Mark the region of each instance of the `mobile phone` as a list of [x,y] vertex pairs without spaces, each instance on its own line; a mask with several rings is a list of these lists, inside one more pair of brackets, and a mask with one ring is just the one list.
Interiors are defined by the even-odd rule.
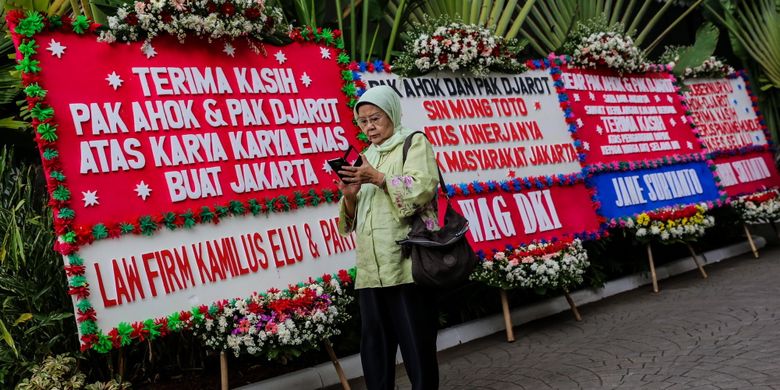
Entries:
[[344,166],[353,166],[357,167],[362,165],[362,159],[358,151],[354,147],[350,145],[348,149],[343,156],[332,160],[327,160],[327,162],[340,179],[344,180],[344,176],[338,173]]

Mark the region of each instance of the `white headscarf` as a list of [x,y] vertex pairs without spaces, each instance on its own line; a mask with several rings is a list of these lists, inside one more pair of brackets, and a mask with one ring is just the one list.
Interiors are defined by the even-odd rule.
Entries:
[[388,86],[380,85],[369,89],[361,96],[354,108],[354,116],[358,116],[357,110],[361,103],[369,103],[376,106],[386,113],[388,117],[392,122],[394,126],[393,134],[380,145],[371,144],[364,153],[370,164],[374,165],[379,161],[379,156],[393,150],[398,145],[403,143],[408,135],[414,131],[405,127],[401,124],[402,112],[400,99],[395,90]]

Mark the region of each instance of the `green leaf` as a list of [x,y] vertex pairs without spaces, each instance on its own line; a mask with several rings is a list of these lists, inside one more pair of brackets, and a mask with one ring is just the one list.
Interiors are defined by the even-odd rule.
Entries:
[[9,347],[13,350],[17,358],[19,355],[17,350],[12,336],[5,326],[5,325],[1,319],[0,322],[0,335]]
[[32,313],[21,313],[18,318],[15,320],[13,325],[17,325],[24,322],[28,321],[33,318],[33,317]]
[[719,30],[711,23],[706,23],[697,30],[695,43],[691,46],[685,48],[681,51],[672,73],[679,75],[683,74],[686,68],[694,68],[700,66],[703,62],[711,57],[715,50],[719,35]]

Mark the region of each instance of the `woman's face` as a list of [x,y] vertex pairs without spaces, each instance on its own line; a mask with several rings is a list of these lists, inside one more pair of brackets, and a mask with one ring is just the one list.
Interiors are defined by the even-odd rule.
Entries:
[[356,119],[359,126],[368,138],[369,142],[376,145],[380,145],[386,140],[392,136],[394,129],[394,125],[385,112],[378,107],[372,104],[363,104],[358,109],[358,115]]

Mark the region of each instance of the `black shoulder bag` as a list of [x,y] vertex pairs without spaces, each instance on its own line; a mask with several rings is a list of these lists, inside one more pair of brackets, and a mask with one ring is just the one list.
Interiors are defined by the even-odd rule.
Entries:
[[[468,230],[468,221],[454,210],[448,199],[444,221],[444,225],[439,231],[428,231],[419,214],[414,215],[410,231],[406,239],[397,241],[403,248],[403,254],[411,256],[412,266],[412,275],[415,283],[423,286],[444,288],[453,286],[466,281],[476,265],[478,260],[465,235]],[[403,150],[403,162],[405,163],[410,146],[414,135],[419,133],[425,136],[423,132],[414,132],[405,139]],[[437,166],[441,188],[445,188],[445,183],[440,171]],[[436,197],[432,201],[437,206]]]

